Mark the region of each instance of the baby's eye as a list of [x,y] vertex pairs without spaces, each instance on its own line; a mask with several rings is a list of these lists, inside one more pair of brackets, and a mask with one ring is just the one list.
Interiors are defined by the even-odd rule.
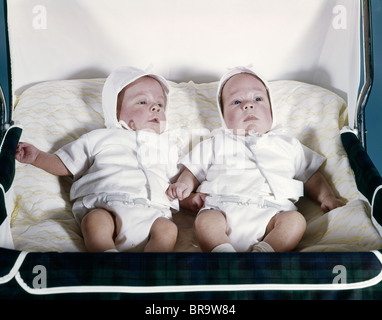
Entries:
[[262,101],[262,98],[260,97],[256,97],[255,100],[257,102]]
[[144,105],[146,104],[146,101],[141,101],[137,104]]
[[241,101],[240,100],[236,100],[232,103],[235,105],[237,105],[241,103]]

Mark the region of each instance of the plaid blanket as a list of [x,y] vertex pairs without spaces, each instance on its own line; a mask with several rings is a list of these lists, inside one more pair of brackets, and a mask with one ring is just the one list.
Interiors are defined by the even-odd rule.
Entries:
[[0,249],[0,299],[17,299],[21,298],[38,299],[86,299],[90,298],[109,299],[266,299],[382,299],[382,267],[382,255],[379,251],[358,253],[233,253],[218,254],[204,253],[46,253],[29,253],[12,250]]

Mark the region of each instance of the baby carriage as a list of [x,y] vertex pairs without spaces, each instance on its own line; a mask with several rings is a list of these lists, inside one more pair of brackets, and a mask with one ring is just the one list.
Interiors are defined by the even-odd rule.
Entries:
[[[235,0],[181,0],[145,1],[70,0],[66,1],[2,0],[0,8],[2,31],[2,94],[0,174],[0,296],[6,298],[86,298],[91,297],[129,299],[173,298],[234,299],[365,299],[382,297],[382,237],[382,179],[366,152],[365,108],[372,85],[373,71],[370,0],[287,0]],[[296,204],[307,220],[307,232],[293,253],[202,253],[194,238],[193,225],[195,214],[185,211],[173,213],[180,232],[174,253],[87,253],[79,228],[73,217],[69,197],[71,180],[51,176],[34,167],[15,163],[14,154],[19,140],[34,143],[45,151],[54,151],[88,131],[102,127],[101,94],[106,76],[119,65],[130,65],[154,71],[168,79],[171,87],[168,109],[169,128],[215,130],[220,122],[215,105],[218,80],[227,69],[238,65],[253,66],[269,80],[274,97],[274,106],[282,124],[303,143],[328,158],[321,170],[339,196],[346,200],[346,205],[324,215],[318,205],[304,198]],[[188,141],[192,146],[199,137]]]

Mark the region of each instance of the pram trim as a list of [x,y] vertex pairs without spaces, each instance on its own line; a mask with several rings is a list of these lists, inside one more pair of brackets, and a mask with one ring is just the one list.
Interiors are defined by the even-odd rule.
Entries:
[[[2,73],[2,78],[6,83],[0,83],[1,95],[1,126],[0,128],[3,132],[5,124],[10,124],[12,119],[12,87],[11,72],[10,53],[9,40],[8,25],[7,4],[7,0],[2,0],[0,4],[0,14],[2,15],[2,19],[0,19],[0,30],[3,30],[4,35],[2,35],[3,39],[3,44],[0,48],[1,48],[0,57],[1,57],[0,62],[1,68],[6,71]],[[8,90],[4,89],[8,88]]]
[[[303,263],[310,265],[309,269],[296,278],[287,273],[296,271],[296,253],[274,253],[262,255],[255,254],[242,256],[242,261],[246,261],[248,270],[257,265],[253,274],[259,273],[258,284],[255,277],[250,281],[243,283],[238,279],[230,279],[226,277],[216,278],[213,274],[201,275],[192,280],[193,269],[188,267],[187,263],[200,270],[207,270],[217,263],[221,264],[222,268],[219,272],[223,274],[227,272],[227,266],[232,263],[232,254],[199,254],[187,254],[188,262],[181,262],[183,256],[156,254],[144,256],[146,262],[155,264],[159,262],[175,263],[176,265],[183,264],[180,269],[188,274],[184,279],[185,283],[175,284],[176,279],[168,274],[158,278],[158,285],[154,284],[142,285],[146,280],[137,281],[133,276],[130,280],[120,280],[122,285],[113,285],[107,284],[108,279],[102,284],[79,284],[75,286],[65,284],[49,287],[33,287],[34,275],[30,268],[36,265],[44,266],[48,261],[47,256],[54,260],[61,261],[68,258],[69,253],[59,257],[53,253],[46,253],[44,259],[40,254],[20,251],[13,266],[8,273],[0,278],[0,284],[6,284],[14,279],[23,290],[30,294],[40,296],[73,293],[79,294],[84,293],[113,293],[136,294],[157,294],[205,292],[227,293],[236,292],[301,291],[321,291],[338,292],[339,296],[343,291],[355,291],[374,287],[379,285],[382,280],[382,254],[378,251],[364,252],[361,258],[360,252],[356,255],[349,253],[345,256],[330,254],[327,262],[318,253],[303,253]],[[267,279],[262,272],[267,266],[260,267],[260,261],[268,261],[269,264],[282,262],[286,271],[278,275],[275,280],[271,278]],[[131,267],[123,272],[133,272],[136,254],[125,254],[115,253],[106,256],[119,255],[121,261],[130,263]],[[357,280],[353,281],[336,281],[335,266],[342,266],[348,273],[348,277]],[[52,274],[48,274],[48,283],[50,280],[49,275],[56,281],[64,281],[64,279],[56,279],[65,274],[65,265],[61,270],[55,269]],[[103,254],[103,259],[99,260],[100,256],[96,254],[88,254],[85,268],[89,268],[92,262],[108,259]],[[360,270],[357,264],[361,260],[366,263],[372,271]],[[320,279],[315,278],[314,274],[325,272],[330,265],[328,276],[324,276]],[[358,275],[364,271],[367,275]],[[95,263],[91,268],[98,268]],[[3,254],[8,255],[5,251],[1,250]],[[114,269],[119,270],[120,266]]]
[[371,4],[370,0],[362,0],[362,26],[363,48],[363,72],[364,82],[358,97],[357,106],[357,114],[355,126],[359,133],[359,138],[363,147],[364,147],[366,151],[366,135],[367,133],[365,119],[365,110],[373,84],[374,75],[373,54],[372,16],[371,11]]
[[341,133],[341,139],[344,147],[348,155],[350,165],[354,173],[358,190],[365,196],[372,207],[372,216],[373,222],[381,236],[382,234],[382,178],[369,156],[354,132],[349,131]]

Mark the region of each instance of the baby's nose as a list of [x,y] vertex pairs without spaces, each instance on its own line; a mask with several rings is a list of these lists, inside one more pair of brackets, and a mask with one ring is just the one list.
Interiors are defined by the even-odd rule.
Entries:
[[151,111],[154,112],[160,112],[161,108],[156,104],[155,104],[151,107]]
[[248,104],[245,104],[243,108],[244,110],[253,109],[254,107],[255,106],[251,103],[246,103]]

